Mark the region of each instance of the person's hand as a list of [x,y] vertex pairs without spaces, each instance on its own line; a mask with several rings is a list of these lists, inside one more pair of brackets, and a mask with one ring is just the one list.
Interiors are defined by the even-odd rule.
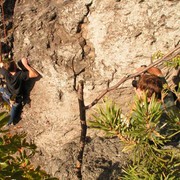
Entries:
[[26,58],[22,58],[21,60],[22,64],[26,67],[28,64],[28,59]]
[[3,63],[1,61],[0,63],[0,68],[4,67],[3,66]]
[[29,65],[28,60],[27,58],[22,58],[21,61],[22,63],[29,72],[29,78],[34,78],[39,76],[37,75],[39,75],[37,71]]

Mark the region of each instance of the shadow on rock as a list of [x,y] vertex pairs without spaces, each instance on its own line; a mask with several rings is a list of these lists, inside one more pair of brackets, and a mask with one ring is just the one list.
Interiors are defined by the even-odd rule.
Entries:
[[119,177],[120,177],[120,176],[122,172],[120,165],[120,164],[121,163],[117,162],[113,164],[112,161],[108,161],[103,158],[101,159],[99,159],[95,161],[100,161],[98,160],[102,161],[102,165],[98,166],[100,167],[97,167],[103,169],[103,171],[99,176],[97,179],[98,180],[108,180],[115,179]]
[[[23,90],[22,88],[23,96],[23,105],[29,104],[28,105],[30,106],[31,101],[30,97],[30,93],[32,90],[37,80],[38,82],[42,77],[40,75],[36,78],[33,78],[23,82],[23,86],[22,84]],[[17,64],[18,64],[18,65],[22,71],[27,71],[27,70],[23,65],[20,59]]]

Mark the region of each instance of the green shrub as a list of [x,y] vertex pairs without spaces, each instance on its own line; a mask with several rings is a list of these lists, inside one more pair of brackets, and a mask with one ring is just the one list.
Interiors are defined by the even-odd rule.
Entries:
[[161,103],[156,100],[154,96],[152,98],[150,104],[145,94],[143,100],[141,101],[137,98],[135,98],[135,102],[133,110],[131,114],[126,117],[123,115],[121,110],[115,103],[111,102],[107,102],[103,105],[99,107],[93,115],[91,120],[89,120],[89,125],[93,128],[97,128],[105,131],[107,135],[119,137],[120,141],[124,143],[124,147],[123,152],[131,152],[130,161],[131,163],[124,167],[124,175],[121,179],[139,179],[151,179],[155,180],[160,179],[175,179],[180,176],[179,171],[180,157],[173,155],[178,153],[176,148],[166,149],[166,144],[171,142],[173,137],[180,132],[179,125],[179,116],[170,110],[168,115],[162,110]]
[[43,179],[56,179],[58,178],[53,178],[40,168],[41,167],[34,168],[33,164],[31,164],[30,159],[36,152],[36,146],[32,143],[28,143],[26,140],[26,134],[24,133],[12,135],[8,130],[2,130],[4,129],[3,125],[7,123],[8,116],[6,112],[2,112],[1,114],[0,112],[0,179],[3,180],[7,180],[16,179],[23,180],[28,179],[26,180]]

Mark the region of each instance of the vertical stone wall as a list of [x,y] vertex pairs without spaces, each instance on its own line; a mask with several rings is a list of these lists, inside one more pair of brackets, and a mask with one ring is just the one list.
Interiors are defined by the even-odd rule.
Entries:
[[[176,0],[123,0],[119,1],[113,0],[33,0],[16,0],[12,6],[16,8],[12,11],[13,17],[13,28],[7,32],[13,34],[13,47],[14,59],[18,60],[23,57],[28,57],[31,65],[40,73],[41,77],[34,85],[30,95],[31,101],[31,106],[25,106],[22,116],[21,124],[24,129],[37,145],[41,153],[35,161],[42,164],[47,170],[60,178],[73,178],[73,166],[75,159],[75,153],[77,149],[76,142],[78,142],[80,133],[78,104],[75,88],[78,81],[82,79],[85,81],[85,103],[88,104],[98,95],[101,90],[118,82],[121,77],[126,74],[132,73],[134,69],[142,64],[149,64],[153,53],[160,51],[166,53],[179,44],[180,36],[180,10],[180,2]],[[87,147],[87,154],[86,164],[83,170],[87,172],[86,176],[90,178],[98,178],[103,170],[99,167],[96,172],[96,165],[89,162],[95,157],[102,157],[110,152],[102,152],[94,150],[94,146],[91,142]],[[128,95],[126,93],[132,90],[130,82],[126,82],[124,93],[120,93],[118,90],[113,92],[113,97],[123,105],[128,101]],[[117,159],[115,151],[117,142],[113,142],[113,146],[112,150],[115,154],[114,158],[108,157],[112,168]],[[107,143],[103,146],[109,147],[108,143],[100,139],[100,144],[96,141],[97,147],[100,148],[102,143]],[[88,136],[93,137],[94,132],[88,129]],[[87,156],[91,150],[95,154],[91,157]],[[91,164],[93,171],[87,169]],[[6,0],[6,4],[10,1]],[[127,96],[119,96],[123,94]],[[66,162],[69,157],[69,162]]]
[[130,73],[136,68],[143,64],[150,64],[152,55],[160,50],[165,54],[179,44],[180,37],[179,34],[180,29],[178,25],[180,21],[179,19],[180,15],[179,10],[180,6],[180,2],[176,1],[162,0],[158,1],[154,0],[150,1],[128,1],[123,0],[118,2],[109,0],[103,1],[94,0],[91,6],[91,11],[88,16],[89,23],[87,26],[87,39],[92,43],[95,50],[95,56],[96,54],[94,69],[96,69],[103,78],[109,78],[115,72],[114,81],[117,81],[122,75]]

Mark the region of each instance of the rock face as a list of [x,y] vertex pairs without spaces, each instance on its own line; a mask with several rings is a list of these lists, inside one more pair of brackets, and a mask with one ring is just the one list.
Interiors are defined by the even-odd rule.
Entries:
[[[88,104],[104,89],[117,83],[124,75],[132,73],[134,69],[142,64],[150,64],[152,54],[159,51],[166,53],[180,43],[180,29],[179,25],[180,21],[180,2],[177,0],[153,0],[149,1],[143,0],[123,0],[119,1],[115,0],[46,0],[18,0],[16,1],[11,1],[11,17],[6,17],[12,20],[13,28],[7,29],[8,38],[13,40],[13,49],[14,59],[18,60],[23,57],[28,57],[31,65],[38,71],[41,76],[37,81],[28,82],[33,87],[30,95],[31,101],[31,106],[25,106],[23,111],[21,123],[23,128],[38,147],[40,153],[33,162],[41,165],[50,173],[61,179],[74,179],[74,169],[80,133],[79,113],[76,89],[79,80],[84,80],[85,84],[85,103]],[[96,131],[88,129],[88,135],[92,138],[91,142],[87,144],[85,151],[85,159],[83,169],[84,177],[91,179],[113,179],[120,173],[124,158],[119,154],[120,150],[118,140],[95,138]],[[120,90],[110,94],[111,98],[115,98],[118,103],[123,104],[128,103],[132,96],[131,82],[128,82],[124,84],[125,91]],[[89,109],[88,118],[91,113]],[[112,169],[116,169],[115,173]],[[5,3],[10,3],[6,0]]]

